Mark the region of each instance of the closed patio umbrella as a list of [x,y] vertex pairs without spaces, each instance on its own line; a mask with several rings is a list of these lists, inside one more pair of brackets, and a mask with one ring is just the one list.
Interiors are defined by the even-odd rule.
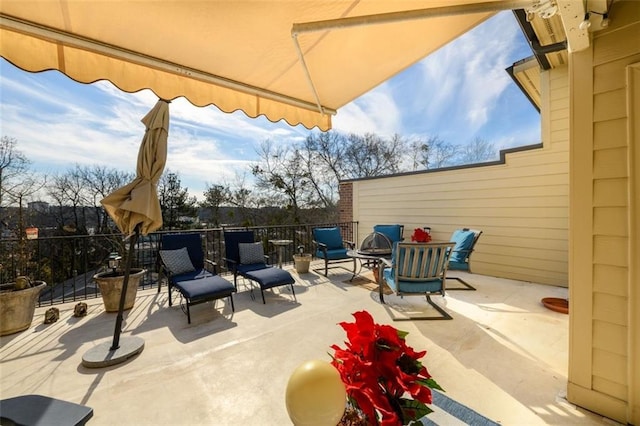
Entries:
[[101,201],[105,209],[118,227],[130,240],[130,245],[125,263],[124,278],[112,344],[107,342],[97,346],[88,351],[83,358],[83,365],[90,367],[101,367],[119,363],[142,351],[145,342],[135,336],[120,340],[124,306],[131,266],[134,247],[140,233],[145,235],[162,227],[162,215],[157,194],[157,184],[163,172],[166,161],[169,120],[168,102],[160,99],[150,112],[141,120],[147,127],[139,149],[135,180],[116,190]]

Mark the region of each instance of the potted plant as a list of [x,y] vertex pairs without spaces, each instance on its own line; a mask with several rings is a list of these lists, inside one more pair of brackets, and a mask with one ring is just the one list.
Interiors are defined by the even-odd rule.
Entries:
[[18,276],[15,282],[0,284],[0,336],[11,334],[26,330],[30,327],[34,314],[37,301],[41,291],[46,287],[45,281],[36,281],[32,282],[27,276]]
[[304,247],[305,246],[301,245],[297,247],[298,253],[293,256],[295,271],[300,274],[303,273],[308,273],[309,271],[310,263],[312,259],[312,254],[308,253],[304,253]]
[[432,402],[432,389],[443,390],[432,377],[420,359],[426,355],[426,351],[416,351],[405,342],[407,333],[388,325],[382,325],[375,323],[372,316],[366,311],[354,312],[355,323],[340,322],[340,326],[347,332],[346,348],[335,345],[330,346],[334,350],[332,365],[337,369],[346,388],[347,401],[344,415],[339,425],[382,425],[391,424],[398,425],[421,424],[420,419],[433,411],[429,406]]
[[[121,258],[117,253],[112,253],[109,257],[108,269],[93,276],[93,278],[97,283],[102,297],[106,312],[118,312],[119,306],[124,279],[124,272],[119,266]],[[139,284],[146,271],[140,268],[131,268],[129,278],[125,299],[124,310],[131,309],[134,305]]]

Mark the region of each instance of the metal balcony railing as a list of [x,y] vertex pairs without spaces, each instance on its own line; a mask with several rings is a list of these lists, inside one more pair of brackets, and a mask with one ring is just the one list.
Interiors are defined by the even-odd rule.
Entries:
[[[77,301],[99,297],[99,290],[92,277],[105,268],[110,253],[117,252],[124,258],[129,245],[122,234],[46,237],[23,241],[21,246],[19,239],[0,239],[0,282],[4,283],[14,281],[17,275],[25,275],[34,280],[40,280],[47,283],[47,287],[40,295],[39,306]],[[305,252],[312,252],[312,229],[317,227],[340,226],[344,239],[353,241],[357,234],[357,222],[328,223],[296,225],[260,226],[244,228],[218,228],[195,230],[155,232],[145,236],[141,236],[134,249],[133,267],[146,269],[145,276],[140,284],[141,288],[149,288],[157,285],[158,278],[158,254],[162,233],[197,232],[201,234],[205,256],[218,264],[218,269],[221,276],[227,273],[223,259],[225,252],[223,233],[225,229],[253,229],[257,240],[262,242],[272,264],[276,265],[278,257],[278,248],[268,240],[291,240],[292,243],[283,247],[283,265],[293,263],[292,257],[301,245]],[[17,270],[20,264],[24,265],[22,271]]]

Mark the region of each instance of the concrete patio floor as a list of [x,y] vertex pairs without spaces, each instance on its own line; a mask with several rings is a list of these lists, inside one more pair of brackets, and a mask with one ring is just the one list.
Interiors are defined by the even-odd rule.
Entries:
[[[338,322],[354,320],[350,313],[365,309],[380,323],[387,323],[409,332],[407,342],[418,350],[428,350],[423,362],[450,397],[503,425],[568,424],[615,424],[615,422],[571,405],[564,398],[567,380],[568,316],[548,310],[539,301],[544,297],[567,297],[567,289],[478,275],[464,275],[478,291],[450,291],[445,298],[432,298],[455,317],[450,321],[391,321],[398,311],[379,303],[378,293],[361,286],[345,283],[351,274],[336,268],[326,278],[318,273],[295,274],[297,303],[285,289],[266,292],[267,304],[262,305],[258,291],[254,302],[243,284],[234,299],[236,310],[234,314],[225,300],[192,307],[192,325],[177,305],[169,308],[166,288],[159,294],[154,290],[139,291],[135,307],[126,314],[122,336],[139,336],[145,340],[144,352],[122,364],[100,369],[87,369],[81,365],[83,354],[96,345],[112,338],[116,315],[104,312],[101,299],[88,300],[89,314],[81,319],[72,316],[75,303],[59,304],[60,320],[47,326],[42,323],[46,307],[38,308],[30,330],[0,338],[0,395],[2,399],[27,394],[40,394],[90,406],[95,410],[89,425],[279,425],[290,424],[284,401],[285,388],[291,372],[302,362],[313,359],[329,360],[330,344],[341,344],[346,337]],[[386,299],[393,307],[406,302],[418,309],[431,310],[421,296],[400,300],[389,295]]]

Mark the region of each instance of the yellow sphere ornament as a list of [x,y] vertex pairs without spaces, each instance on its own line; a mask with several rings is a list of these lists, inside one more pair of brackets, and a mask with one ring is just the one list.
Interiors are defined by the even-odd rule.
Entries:
[[336,368],[326,361],[318,360],[312,360],[304,363],[296,368],[289,379],[286,390],[286,405],[289,416],[295,426],[335,426],[341,419],[345,409],[346,401],[346,389]]

